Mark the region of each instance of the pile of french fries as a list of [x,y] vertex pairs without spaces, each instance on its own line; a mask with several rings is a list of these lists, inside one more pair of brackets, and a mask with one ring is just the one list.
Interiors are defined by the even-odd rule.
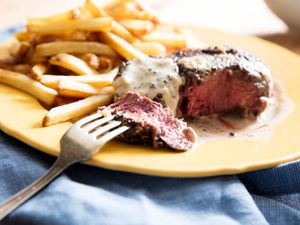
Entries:
[[193,47],[197,44],[188,30],[180,28],[167,28],[162,25],[154,14],[138,0],[86,0],[84,5],[69,11],[48,17],[42,18],[28,18],[26,30],[14,34],[17,41],[11,48],[11,58],[0,60],[0,82],[13,86],[32,95],[50,109],[43,119],[43,126],[47,126],[82,117],[96,110],[98,106],[110,104],[114,92],[112,82],[117,72],[119,64],[124,60],[143,57],[147,55],[153,56],[164,55],[176,50]]

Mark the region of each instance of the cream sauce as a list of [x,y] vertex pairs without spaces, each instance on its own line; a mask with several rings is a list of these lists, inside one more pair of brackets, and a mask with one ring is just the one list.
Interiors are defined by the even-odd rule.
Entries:
[[190,121],[188,122],[189,126],[193,128],[199,136],[198,141],[201,143],[209,141],[222,139],[227,138],[231,138],[247,140],[265,140],[269,139],[272,135],[272,128],[277,124],[281,122],[287,118],[293,108],[293,104],[289,98],[288,98],[279,82],[275,81],[274,83],[273,96],[270,98],[264,98],[268,102],[267,107],[264,112],[259,115],[256,121],[246,120],[248,119],[243,119],[232,116],[221,117],[217,116],[202,117],[196,120]]
[[179,99],[179,88],[183,82],[182,77],[178,73],[178,67],[171,58],[156,58],[146,57],[144,58],[131,60],[129,64],[126,67],[121,76],[117,77],[114,82],[113,85],[116,91],[116,95],[118,98],[129,91],[134,91],[138,92],[143,96],[149,97],[151,99],[157,98],[161,98],[165,103],[172,111],[176,116],[176,110]]

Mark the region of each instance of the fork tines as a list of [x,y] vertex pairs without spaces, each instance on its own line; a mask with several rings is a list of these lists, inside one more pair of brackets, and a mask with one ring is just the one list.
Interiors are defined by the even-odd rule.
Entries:
[[96,114],[91,115],[80,120],[73,125],[76,126],[91,135],[97,139],[101,139],[102,142],[106,142],[117,136],[125,131],[129,129],[129,127],[125,126],[120,126],[122,122],[114,120],[115,116],[114,115],[104,116],[100,113],[96,113]]

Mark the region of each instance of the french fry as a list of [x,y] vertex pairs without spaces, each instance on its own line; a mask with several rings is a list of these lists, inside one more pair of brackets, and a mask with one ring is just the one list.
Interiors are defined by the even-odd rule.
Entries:
[[113,33],[119,36],[124,39],[130,43],[133,43],[135,40],[134,36],[125,28],[119,23],[117,21],[113,21],[113,25],[112,32]]
[[[49,35],[45,35],[33,34],[32,41],[32,42],[34,45],[34,46],[38,44],[45,43],[53,42],[57,41],[61,41],[61,39],[63,39],[66,35],[67,37],[67,34],[63,35],[52,35],[54,34]],[[70,34],[68,33],[68,35],[72,35]]]
[[62,38],[63,41],[86,41],[89,33],[85,31],[81,31],[77,30],[73,32],[72,33],[67,35]]
[[50,58],[49,62],[50,64],[59,66],[72,71],[79,75],[91,74],[95,74],[95,73],[84,61],[79,58],[69,54],[63,53],[61,53],[57,55]]
[[94,0],[86,0],[85,3],[85,8],[90,11],[93,16],[96,17],[102,17],[107,16],[107,14],[104,9],[103,9],[101,5],[100,6],[98,1],[97,4],[96,4]]
[[31,34],[25,31],[20,31],[15,33],[14,32],[14,37],[19,41],[21,42],[26,41],[27,41],[31,40],[32,36]]
[[57,91],[45,86],[39,82],[36,81],[23,74],[9,71],[7,70],[0,69],[0,82],[12,86],[29,94],[30,94],[44,103],[48,105],[52,105],[54,102],[55,98],[57,95]]
[[87,19],[92,18],[92,14],[87,10],[86,11],[85,7],[78,7],[76,8],[63,13],[59,13],[51,16],[39,18],[29,18],[27,19],[28,23],[45,22],[61,22],[74,19]]
[[124,19],[119,21],[121,25],[122,25],[132,33],[136,36],[138,36],[138,37],[146,34],[153,30],[154,26],[154,25],[151,21],[143,20],[128,19]]
[[121,4],[114,7],[111,7],[107,9],[105,9],[110,16],[117,20],[126,19],[134,19],[151,21],[155,23],[158,23],[157,19],[154,18],[156,17],[147,11],[138,9],[137,6],[138,5],[134,2],[130,2],[126,4]]
[[80,13],[81,13],[79,8],[75,8],[75,9],[62,13],[56,14],[48,17],[38,18],[29,18],[27,19],[28,23],[43,22],[59,22],[73,19],[77,19],[80,18]]
[[156,42],[137,42],[133,44],[134,47],[144,53],[148,55],[153,56],[166,55],[167,50],[165,46],[160,43]]
[[33,41],[36,45],[44,43],[58,42],[67,41],[72,41],[79,42],[88,41],[89,36],[91,35],[91,32],[87,31],[76,30],[74,31],[69,33],[56,35],[55,34],[43,35],[38,34],[34,34],[34,39]]
[[96,70],[99,69],[100,63],[97,55],[96,55],[92,53],[86,53],[79,56],[79,57],[87,63],[87,65]]
[[101,18],[82,19],[78,20],[67,20],[63,22],[59,21],[50,22],[46,21],[41,21],[29,23],[27,25],[27,30],[32,33],[41,34],[45,35],[48,34],[64,34],[74,32],[75,30],[90,31],[98,32],[100,31],[105,32],[109,32],[112,28],[112,19],[108,17],[103,17]]
[[108,86],[100,88],[92,87],[94,86],[85,83],[81,83],[76,81],[65,80],[61,80],[59,83],[58,88],[58,92],[60,96],[78,98],[85,98],[93,95],[106,94],[114,94],[114,89],[112,86]]
[[76,101],[78,101],[78,99],[72,98],[67,98],[59,96],[57,96],[55,100],[54,107],[55,105],[55,107],[64,105],[72,103]]
[[35,49],[35,51],[36,55],[44,57],[51,56],[61,53],[79,54],[90,53],[107,56],[114,57],[116,56],[116,54],[112,49],[111,47],[107,45],[102,43],[92,42],[85,42],[65,41],[59,41],[55,42],[47,43],[37,45]]
[[136,0],[135,3],[136,7],[140,10],[144,11],[151,19],[150,20],[155,24],[159,24],[159,22],[158,18],[155,14],[152,9],[150,9],[147,5],[143,3],[139,0]]
[[74,81],[89,84],[95,87],[99,88],[105,86],[112,85],[113,80],[117,72],[115,69],[110,72],[106,74],[98,75],[92,75],[72,76],[52,75],[43,75],[41,78],[40,82],[46,86],[57,90],[59,82],[65,80],[70,81]]
[[158,42],[164,45],[169,47],[182,48],[186,48],[187,46],[186,40],[184,36],[185,35],[168,32],[160,32],[156,31],[142,36],[142,40],[146,42]]
[[87,114],[95,111],[99,106],[106,105],[110,103],[112,99],[112,95],[98,95],[96,96],[92,96],[66,105],[60,106],[53,108],[49,111],[48,111],[43,119],[43,126],[48,126],[59,123],[67,121],[71,119],[83,116]]
[[35,53],[33,49],[31,52],[30,50],[26,57],[26,62],[30,64],[48,63],[46,62],[48,62],[48,58],[46,57],[40,56]]
[[8,70],[13,68],[13,67],[16,63],[16,58],[10,58],[12,57],[8,58],[0,59],[0,68],[4,69],[8,69]]
[[30,65],[26,64],[16,64],[18,65],[14,65],[13,68],[14,71],[19,73],[26,74],[26,75],[30,73],[31,67]]
[[[50,88],[57,90],[58,88],[59,81],[65,78],[66,76],[64,75],[43,75],[40,79],[39,81],[44,85]],[[68,78],[75,77],[76,76],[72,76],[67,76]],[[80,77],[82,76],[77,76],[76,77]],[[86,75],[89,76],[91,75]]]
[[107,33],[100,33],[99,36],[105,43],[109,45],[117,52],[123,57],[128,60],[134,58],[141,58],[146,56],[145,54],[135,48],[129,43],[125,40],[116,35],[109,32]]
[[78,19],[87,19],[94,18],[93,14],[85,7],[83,6],[79,7],[78,8],[80,12],[79,17],[75,18]]
[[126,19],[138,19],[139,15],[139,11],[136,9],[132,7],[128,11],[128,6],[120,5],[106,9],[106,12],[113,18],[117,20]]
[[[112,32],[117,35],[124,39],[130,43],[134,42],[135,40],[135,39],[131,33],[119,23],[117,21],[113,21],[113,25]],[[104,9],[97,5],[95,3],[93,0],[86,0],[85,7],[96,17],[109,17],[109,16],[104,10]]]
[[30,77],[34,79],[35,80],[40,81],[43,74],[44,75],[46,73],[49,67],[47,64],[43,63],[41,63],[34,65],[31,69],[30,73]]
[[39,81],[40,82],[44,85],[50,88],[57,90],[58,88],[58,84],[60,80],[60,77],[64,77],[66,75],[44,75],[44,77],[43,75]]
[[23,57],[27,54],[31,47],[30,43],[26,42],[18,42],[20,43],[16,43],[13,47],[12,49],[11,47],[11,55],[17,58],[21,58]]
[[111,9],[109,8],[113,8],[120,5],[125,5],[133,1],[134,0],[109,0],[107,1],[102,4],[102,8],[106,10]]
[[104,57],[99,57],[99,60],[100,68],[99,68],[101,72],[105,73],[112,70],[113,66],[113,62],[110,58]]

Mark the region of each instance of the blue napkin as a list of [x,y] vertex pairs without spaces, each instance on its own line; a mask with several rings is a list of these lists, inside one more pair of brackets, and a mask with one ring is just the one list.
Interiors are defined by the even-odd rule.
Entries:
[[[249,224],[257,225],[264,224],[300,224],[300,178],[299,161],[286,165],[271,169],[249,173],[238,176],[223,176],[207,178],[178,179],[147,176],[107,170],[79,164],[71,167],[43,190],[4,219],[0,224],[49,225],[91,224],[120,225],[134,224],[141,225],[171,225],[182,224],[186,225],[203,224],[220,224],[224,225]],[[0,203],[7,198],[28,185],[44,173],[54,161],[53,157],[37,151],[0,131]],[[0,41],[9,36],[16,29],[11,29],[0,34]]]

